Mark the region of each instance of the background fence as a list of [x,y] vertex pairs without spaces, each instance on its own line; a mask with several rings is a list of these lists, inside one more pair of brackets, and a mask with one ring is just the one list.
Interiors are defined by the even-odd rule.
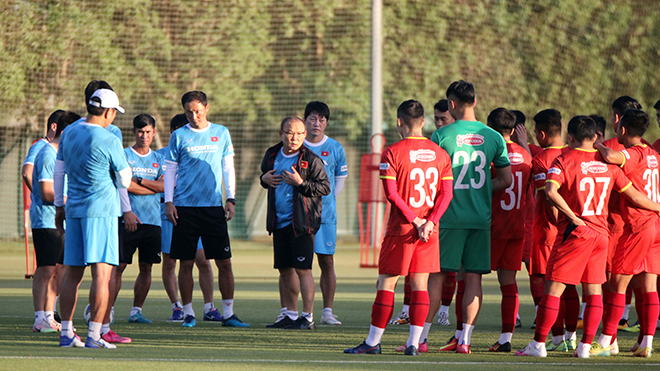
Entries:
[[[369,151],[370,117],[371,0],[202,0],[193,2],[181,0],[7,0],[0,2],[0,182],[0,237],[20,236],[22,221],[19,169],[29,144],[45,132],[45,120],[54,109],[63,108],[85,114],[83,89],[91,79],[106,79],[116,90],[127,113],[118,117],[115,123],[123,130],[125,147],[131,144],[132,117],[145,111],[157,118],[158,134],[153,148],[168,144],[168,119],[181,112],[180,97],[186,90],[201,89],[209,95],[211,121],[228,126],[236,148],[238,191],[237,217],[231,224],[233,237],[248,238],[265,234],[265,192],[258,186],[259,164],[265,149],[277,141],[278,124],[285,115],[301,114],[309,100],[323,100],[332,109],[328,134],[343,143],[349,160],[349,179],[339,199],[339,234],[357,235],[357,194],[359,155]],[[542,108],[559,108],[567,122],[572,115],[597,113],[608,118],[611,101],[622,94],[634,96],[648,109],[660,96],[660,8],[655,0],[489,0],[385,0],[383,6],[383,80],[384,130],[390,144],[397,136],[394,127],[397,105],[405,99],[418,98],[427,109],[427,133],[431,135],[432,107],[452,81],[462,78],[473,82],[477,90],[477,114],[483,121],[490,110],[501,106],[524,111],[529,119]],[[646,139],[654,140],[660,133],[654,124]]]

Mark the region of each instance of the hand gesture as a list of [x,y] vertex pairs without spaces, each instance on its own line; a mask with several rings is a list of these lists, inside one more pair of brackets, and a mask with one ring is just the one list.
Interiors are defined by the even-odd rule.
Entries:
[[137,229],[137,224],[142,224],[142,223],[137,216],[131,211],[130,211],[123,213],[123,215],[124,225],[127,231],[131,232],[135,232]]
[[427,242],[434,231],[435,227],[434,223],[431,221],[426,221],[418,230],[419,237],[423,242]]
[[274,169],[269,171],[262,176],[262,181],[270,187],[274,188],[278,188],[276,187],[281,184],[282,176],[278,175],[275,175],[275,171]]
[[523,124],[519,124],[515,126],[515,131],[518,143],[527,143],[528,137],[527,131],[525,125]]
[[176,207],[174,206],[172,202],[166,202],[166,215],[168,220],[175,226],[177,225],[178,214],[177,211]]
[[303,181],[301,177],[295,168],[295,165],[290,168],[292,169],[292,173],[287,172],[289,171],[284,170],[282,173],[282,179],[288,184],[293,186],[297,186],[302,185]]

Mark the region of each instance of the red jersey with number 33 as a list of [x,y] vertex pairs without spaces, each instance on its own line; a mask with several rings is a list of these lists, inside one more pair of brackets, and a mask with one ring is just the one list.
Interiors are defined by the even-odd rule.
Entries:
[[[653,149],[643,144],[639,144],[623,150],[621,152],[624,156],[624,161],[621,166],[625,174],[630,180],[635,188],[646,194],[648,198],[654,202],[660,202],[659,177],[659,157],[657,152]],[[621,201],[621,210],[624,221],[631,226],[632,232],[636,233],[644,229],[654,225],[657,215],[654,211],[640,208],[634,205],[626,198],[622,196]]]
[[[444,180],[453,180],[453,175],[451,165],[451,160],[447,152],[434,143],[423,137],[408,137],[385,148],[381,156],[380,171],[380,178],[396,180],[398,193],[418,218],[428,218],[432,210],[439,192],[440,183]],[[404,235],[413,231],[414,227],[397,207],[392,207],[387,226],[386,235]]]
[[[509,140],[506,145],[513,179],[511,185],[506,189],[493,193],[492,206],[491,237],[499,239],[511,239],[524,238],[525,231],[524,226],[527,204],[527,191],[530,185],[531,178],[532,158],[530,154],[521,146]],[[496,179],[496,174],[493,168],[492,177]]]
[[[605,163],[603,159],[596,149],[590,150],[574,149],[556,158],[548,171],[547,182],[553,182],[559,186],[559,193],[564,199],[572,211],[590,227],[604,234],[608,234],[608,225],[607,221],[609,198],[612,189],[621,192],[633,185],[618,166]],[[560,211],[558,227],[560,234],[564,231],[569,222],[567,218]]]

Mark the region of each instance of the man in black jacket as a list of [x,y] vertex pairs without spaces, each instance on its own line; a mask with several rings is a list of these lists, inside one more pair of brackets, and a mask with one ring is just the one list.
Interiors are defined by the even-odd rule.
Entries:
[[[312,274],[312,265],[314,253],[314,235],[320,226],[322,211],[322,196],[330,194],[330,186],[322,159],[302,144],[306,135],[304,122],[299,117],[287,117],[282,121],[279,134],[282,141],[267,150],[261,165],[261,185],[268,190],[267,227],[269,234],[273,234],[274,252],[274,268],[280,271],[280,296],[282,310],[275,323],[266,327],[292,329],[314,329],[313,314],[312,314],[315,290],[315,284]],[[298,292],[302,293],[303,307],[302,314],[298,317],[297,300]]]

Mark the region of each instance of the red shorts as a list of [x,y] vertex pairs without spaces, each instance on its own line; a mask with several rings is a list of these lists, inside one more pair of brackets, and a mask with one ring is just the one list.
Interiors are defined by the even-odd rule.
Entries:
[[643,272],[655,274],[660,274],[660,219],[656,219],[656,223],[637,233],[633,233],[628,224],[626,226],[614,252],[612,261],[611,272],[616,274],[635,275]]
[[[608,235],[595,230],[588,226],[577,226],[572,231],[567,229],[565,233],[559,234],[557,240],[549,258],[547,266],[546,280],[558,282],[570,285],[576,285],[580,283],[597,284],[605,283],[607,279],[605,270],[607,257]],[[574,226],[570,224],[569,228]]]
[[510,270],[520,271],[522,266],[522,261],[524,246],[524,238],[519,238],[517,239],[491,239],[491,270],[497,270],[498,268]]
[[624,232],[623,229],[619,231],[613,231],[615,232],[610,231],[608,238],[608,247],[607,260],[606,271],[611,273],[612,269],[612,261],[614,254],[616,248]]
[[440,259],[439,250],[438,231],[436,230],[431,235],[429,241],[423,242],[419,239],[415,229],[415,234],[398,236],[385,236],[380,252],[378,269],[380,274],[400,275],[406,276],[410,273],[435,273],[440,272]]
[[546,272],[547,263],[551,253],[553,246],[549,245],[533,244],[532,246],[530,262],[530,275],[538,275],[545,276]]

